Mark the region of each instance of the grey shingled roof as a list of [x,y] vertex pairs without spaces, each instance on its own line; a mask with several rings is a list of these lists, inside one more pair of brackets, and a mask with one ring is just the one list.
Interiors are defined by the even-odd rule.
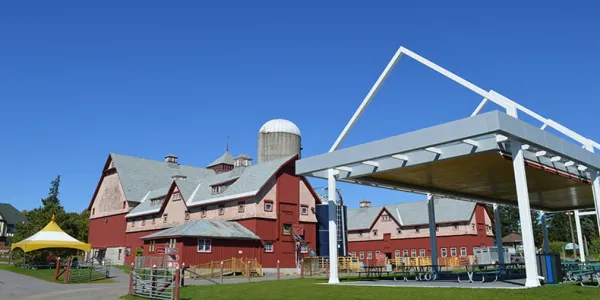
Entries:
[[243,153],[239,155],[235,158],[241,158],[252,159],[252,157],[246,154]]
[[211,238],[234,239],[246,239],[261,240],[258,236],[243,226],[236,222],[213,220],[196,220],[160,231],[143,237],[140,239],[148,239],[172,237],[204,237]]
[[171,180],[174,175],[180,175],[187,176],[188,180],[192,181],[211,176],[214,176],[215,172],[209,169],[178,164],[166,163],[165,162],[112,153],[110,155],[116,169],[126,197],[127,201],[140,201],[149,191],[169,185]]
[[206,167],[211,167],[220,164],[226,164],[233,165],[234,163],[234,158],[227,150],[225,153],[210,164]]
[[133,209],[128,213],[127,217],[130,217],[154,213],[158,212],[160,210],[161,206],[158,205],[154,206],[151,205],[152,199],[158,198],[166,195],[169,190],[169,186],[161,188],[155,190],[149,191],[140,202],[140,204]]
[[[428,212],[427,201],[413,202],[375,207],[363,208],[348,210],[348,230],[369,229],[381,211],[384,207],[390,212],[391,216],[404,226],[411,226],[428,224]],[[448,223],[469,220],[473,213],[476,203],[446,198],[439,198],[434,200],[436,223]]]
[[14,225],[18,223],[25,222],[27,221],[27,218],[19,211],[13,206],[11,204],[7,203],[0,203],[0,215],[4,221],[6,221],[7,224]]
[[[169,167],[167,163],[145,159],[111,154],[119,163],[115,165],[124,189],[131,195],[139,196],[140,204],[130,211],[127,217],[133,217],[155,213],[160,210],[160,206],[151,206],[150,200],[166,194],[172,182],[172,174],[186,175],[187,179],[174,181],[178,186],[187,205],[192,206],[242,197],[247,197],[256,195],[264,184],[269,180],[282,165],[294,157],[293,155],[243,168],[235,168],[230,171],[216,174],[213,170],[181,165]],[[223,193],[213,195],[211,186],[230,181],[235,180]],[[145,172],[138,175],[133,172]],[[168,173],[166,175],[159,173]]]

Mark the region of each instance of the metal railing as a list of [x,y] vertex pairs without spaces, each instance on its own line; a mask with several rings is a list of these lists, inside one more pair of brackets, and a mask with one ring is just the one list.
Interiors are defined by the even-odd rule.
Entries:
[[130,273],[130,294],[140,297],[151,299],[171,300],[178,299],[179,276],[180,270],[178,269],[156,268],[143,268],[139,269],[133,269]]

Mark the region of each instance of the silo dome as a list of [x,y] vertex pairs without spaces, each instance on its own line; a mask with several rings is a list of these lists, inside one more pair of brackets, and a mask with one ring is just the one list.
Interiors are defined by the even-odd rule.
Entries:
[[301,147],[301,133],[298,127],[291,121],[283,119],[274,119],[267,122],[260,128],[258,136],[258,164],[272,160],[297,154],[300,155]]
[[271,133],[275,132],[290,133],[295,134],[301,137],[301,133],[298,127],[292,122],[288,120],[282,119],[274,119],[265,123],[260,129],[259,133]]

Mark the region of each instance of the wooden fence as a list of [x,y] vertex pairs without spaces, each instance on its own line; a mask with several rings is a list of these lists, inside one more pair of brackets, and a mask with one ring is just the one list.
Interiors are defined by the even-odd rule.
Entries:
[[192,266],[189,267],[191,271],[201,276],[212,277],[220,276],[221,272],[221,262],[223,265],[223,275],[229,275],[242,274],[245,278],[252,275],[257,276],[262,276],[263,274],[262,265],[258,262],[256,258],[235,258],[222,261],[213,261],[208,263]]

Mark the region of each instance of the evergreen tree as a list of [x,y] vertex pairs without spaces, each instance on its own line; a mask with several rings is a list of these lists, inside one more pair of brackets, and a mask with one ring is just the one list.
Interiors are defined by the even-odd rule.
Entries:
[[59,195],[60,179],[60,175],[58,175],[55,180],[51,181],[51,186],[49,190],[49,194],[47,198],[43,199],[42,200],[42,204],[45,206],[52,204],[60,205],[60,201],[58,197]]

